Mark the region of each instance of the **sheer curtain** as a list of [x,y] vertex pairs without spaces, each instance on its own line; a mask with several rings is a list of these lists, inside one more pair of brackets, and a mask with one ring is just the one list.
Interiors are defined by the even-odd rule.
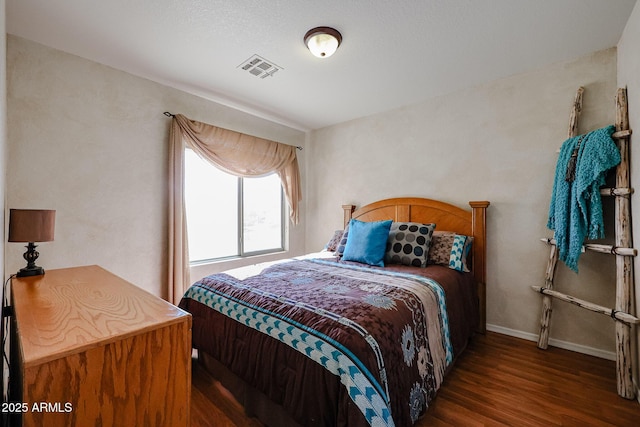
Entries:
[[169,256],[168,299],[176,305],[190,284],[186,215],[184,200],[184,149],[188,147],[215,166],[233,175],[242,177],[259,176],[274,172],[280,177],[284,193],[290,208],[290,220],[297,225],[299,217],[299,203],[301,199],[300,177],[296,153],[296,147],[240,133],[189,119],[182,115],[178,114],[173,116],[170,132],[170,167]]

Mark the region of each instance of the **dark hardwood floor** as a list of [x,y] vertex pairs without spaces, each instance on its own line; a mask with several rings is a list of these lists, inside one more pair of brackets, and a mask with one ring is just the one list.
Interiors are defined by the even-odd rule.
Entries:
[[[488,332],[486,336],[477,336],[447,378],[428,411],[415,426],[440,426],[640,426],[640,404],[636,401],[625,400],[616,394],[615,362],[551,347],[545,351],[537,349],[536,343],[499,334]],[[260,423],[245,416],[241,407],[229,396],[194,361],[191,415],[191,427],[223,426],[227,427],[243,426],[259,427]]]
[[262,427],[263,425],[257,420],[248,418],[244,413],[242,406],[202,368],[198,364],[194,358],[192,366],[191,427]]

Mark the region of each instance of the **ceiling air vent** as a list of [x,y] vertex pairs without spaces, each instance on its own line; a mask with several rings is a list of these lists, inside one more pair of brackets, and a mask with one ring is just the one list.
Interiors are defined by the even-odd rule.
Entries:
[[241,69],[248,72],[253,75],[264,79],[265,78],[273,75],[282,68],[272,62],[255,54],[238,66]]

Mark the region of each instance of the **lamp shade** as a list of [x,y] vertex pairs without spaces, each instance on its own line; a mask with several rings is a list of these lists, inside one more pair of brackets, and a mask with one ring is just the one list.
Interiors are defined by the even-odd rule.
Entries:
[[313,55],[320,58],[326,58],[334,54],[343,39],[340,32],[330,27],[317,27],[310,30],[305,34],[304,41],[306,45]]
[[54,240],[55,220],[55,210],[17,209],[10,209],[8,242],[48,242]]

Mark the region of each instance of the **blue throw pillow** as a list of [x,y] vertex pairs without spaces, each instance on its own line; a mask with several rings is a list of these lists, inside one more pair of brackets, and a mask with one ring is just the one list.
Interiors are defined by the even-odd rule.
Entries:
[[363,222],[358,220],[352,219],[349,224],[349,232],[342,259],[346,261],[354,261],[376,266],[384,266],[384,257],[390,228],[393,221],[389,220],[370,222]]

